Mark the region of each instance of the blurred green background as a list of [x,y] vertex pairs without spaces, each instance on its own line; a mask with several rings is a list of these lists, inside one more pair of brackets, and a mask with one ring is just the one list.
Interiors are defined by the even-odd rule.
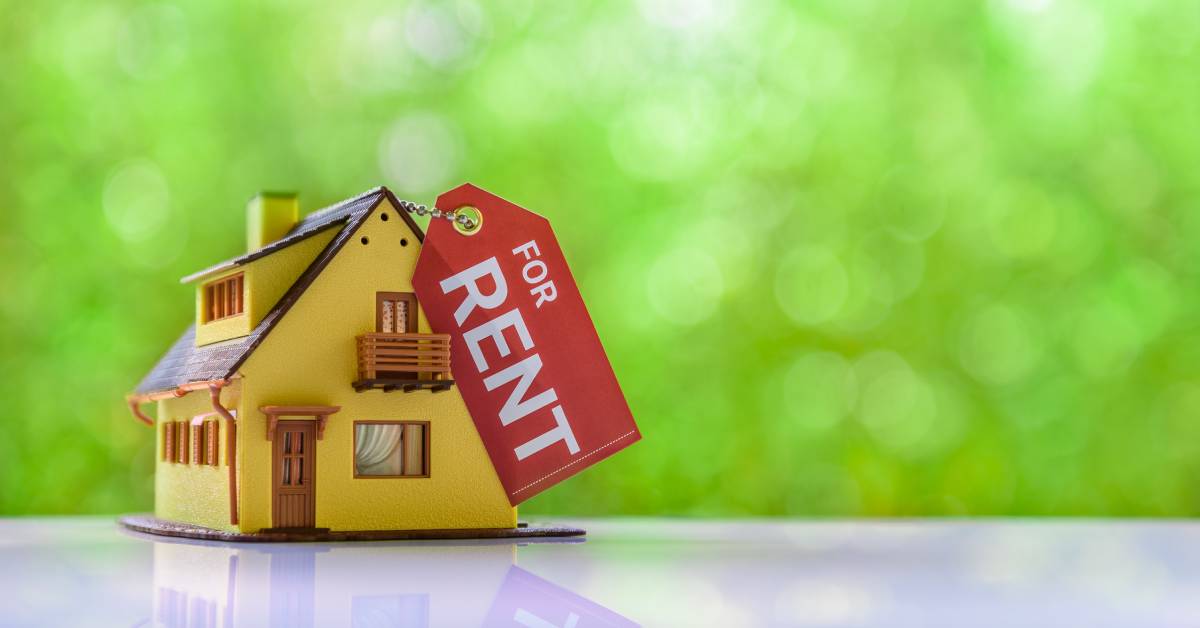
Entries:
[[258,190],[297,189],[305,212],[384,183],[403,197],[426,203],[453,185],[469,180],[551,218],[646,439],[627,451],[527,503],[526,513],[760,515],[1190,515],[1200,512],[1200,345],[1197,341],[1200,162],[1200,5],[1184,3],[999,0],[994,2],[641,0],[636,2],[405,2],[141,4],[129,2],[23,3],[0,1],[0,367],[0,514],[144,511],[152,505],[153,438],[121,401],[192,317],[192,294],[177,278],[242,251],[245,201]]

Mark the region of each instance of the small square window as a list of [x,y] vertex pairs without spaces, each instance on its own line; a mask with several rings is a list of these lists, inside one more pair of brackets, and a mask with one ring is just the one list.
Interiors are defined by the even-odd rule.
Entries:
[[211,322],[239,315],[244,312],[244,276],[242,272],[237,274],[205,284],[203,289],[204,293],[202,302],[203,322]]
[[428,449],[429,445],[429,422],[405,422],[367,421],[354,423],[354,477],[429,477]]

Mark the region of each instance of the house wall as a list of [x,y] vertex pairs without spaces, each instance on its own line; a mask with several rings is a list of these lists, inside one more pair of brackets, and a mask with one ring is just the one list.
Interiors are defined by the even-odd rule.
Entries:
[[[357,377],[356,335],[374,331],[376,291],[410,292],[412,272],[421,248],[416,237],[385,199],[240,369],[247,383],[242,403],[245,410],[239,421],[239,455],[242,459],[241,490],[242,530],[251,532],[272,526],[271,444],[265,437],[266,418],[257,408],[266,405],[315,405],[342,406],[341,411],[329,418],[323,439],[316,445],[316,526],[337,530],[514,527],[517,511],[509,503],[457,388],[444,392],[355,392],[351,384]],[[353,478],[353,422],[357,420],[393,420],[430,421],[429,478]],[[430,332],[424,313],[419,313],[419,332]]]
[[[201,346],[215,342],[248,335],[274,306],[286,291],[339,231],[333,227],[276,252],[233,269],[206,277],[196,282],[196,346]],[[244,303],[243,314],[207,323],[202,322],[205,305],[204,286],[214,281],[237,274],[244,273]]]
[[[216,529],[237,530],[230,522],[226,437],[228,426],[225,420],[218,421],[218,466],[198,465],[191,455],[191,433],[189,427],[189,462],[184,464],[163,460],[165,423],[171,421],[190,421],[194,416],[212,412],[210,394],[206,390],[189,393],[180,398],[170,398],[158,401],[156,431],[155,514],[159,518],[191,523]],[[242,383],[236,381],[223,390],[221,399],[227,408],[237,408]]]
[[153,573],[154,593],[152,626],[191,626],[215,628],[222,626],[232,628],[238,555],[239,549],[225,545],[179,542],[155,541],[153,545]]

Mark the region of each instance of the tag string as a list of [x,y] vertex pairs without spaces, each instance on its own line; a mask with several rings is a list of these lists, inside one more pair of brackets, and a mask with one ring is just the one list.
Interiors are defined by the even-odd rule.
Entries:
[[443,218],[459,225],[464,229],[468,231],[474,230],[476,226],[476,222],[467,215],[454,211],[443,211],[436,208],[431,209],[424,205],[405,200],[399,200],[400,205],[403,210],[418,216],[423,216],[428,215],[435,219]]

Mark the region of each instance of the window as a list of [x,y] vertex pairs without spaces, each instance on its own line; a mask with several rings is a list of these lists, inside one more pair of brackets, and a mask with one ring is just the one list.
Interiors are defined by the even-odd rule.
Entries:
[[217,466],[219,462],[219,422],[215,420],[206,420],[199,424],[194,424],[190,421],[174,421],[162,423],[162,454],[160,458],[164,461],[184,464],[193,463],[199,465]]
[[183,464],[187,464],[189,460],[188,441],[188,426],[187,422],[175,422],[175,429],[177,441],[175,444],[175,462]]
[[244,309],[243,286],[243,272],[209,283],[204,286],[203,311],[203,321],[207,323],[242,314]]
[[417,422],[361,421],[354,424],[354,476],[370,478],[385,477],[429,477],[429,422]]

